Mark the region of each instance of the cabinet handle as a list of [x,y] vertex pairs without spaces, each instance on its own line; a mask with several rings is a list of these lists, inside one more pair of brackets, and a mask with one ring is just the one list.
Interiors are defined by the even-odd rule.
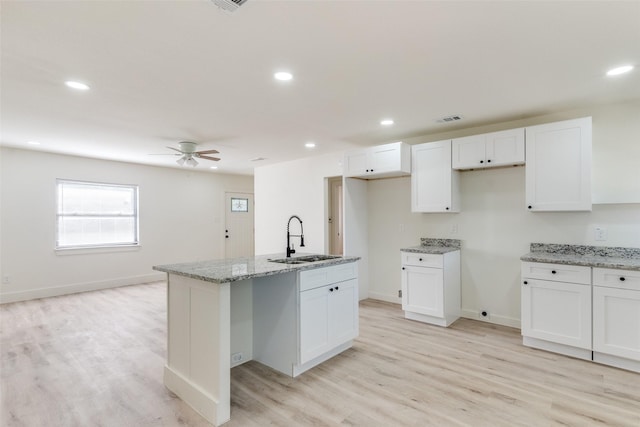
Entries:
[[330,288],[329,291],[332,292],[334,291],[334,288]]
[[338,291],[339,289],[338,285],[337,287],[336,285],[335,290]]
[[556,274],[557,273],[556,270],[552,270],[551,272],[552,274]]
[[528,209],[532,209],[532,206],[530,205],[529,204]]
[[405,270],[405,267],[402,267],[402,270]]
[[449,207],[444,208],[447,210],[449,210]]
[[524,281],[523,283],[524,285],[528,285],[528,281]]
[[419,261],[423,261],[423,259],[421,258],[419,258]]
[[487,163],[490,163],[492,161],[489,159],[488,158]]
[[482,160],[480,160],[481,165],[483,163],[485,162]]
[[372,169],[369,171],[374,172],[374,170]]
[[619,280],[621,281],[625,281],[626,280],[625,277],[620,277]]
[[369,169],[366,169],[367,174],[369,171]]

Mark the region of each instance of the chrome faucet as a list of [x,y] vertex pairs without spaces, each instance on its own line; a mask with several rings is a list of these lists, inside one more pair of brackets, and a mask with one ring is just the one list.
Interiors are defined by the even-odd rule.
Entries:
[[[293,215],[288,219],[287,230],[287,238],[286,257],[291,257],[291,254],[295,253],[295,249],[292,246],[290,242],[290,237],[300,237],[300,247],[304,247],[304,237],[302,221],[297,215]],[[301,231],[299,235],[291,235],[289,230],[291,221],[294,218],[298,220],[300,224]]]

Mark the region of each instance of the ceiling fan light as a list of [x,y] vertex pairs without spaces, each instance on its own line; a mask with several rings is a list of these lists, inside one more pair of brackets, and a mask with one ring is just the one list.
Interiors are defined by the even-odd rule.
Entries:
[[185,161],[184,157],[185,156],[181,157],[176,161],[180,166],[184,165]]
[[194,167],[198,165],[198,162],[192,157],[191,157],[187,159],[185,163],[190,166]]

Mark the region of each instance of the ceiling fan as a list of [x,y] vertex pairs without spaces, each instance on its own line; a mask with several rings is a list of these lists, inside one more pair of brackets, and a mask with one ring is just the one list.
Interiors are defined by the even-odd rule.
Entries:
[[177,152],[179,154],[166,154],[169,155],[181,156],[176,162],[180,165],[186,165],[195,167],[198,163],[195,158],[217,161],[221,160],[220,158],[208,156],[208,154],[216,154],[220,152],[215,149],[196,151],[197,143],[189,141],[183,141],[178,143],[180,149],[168,146],[168,148]]

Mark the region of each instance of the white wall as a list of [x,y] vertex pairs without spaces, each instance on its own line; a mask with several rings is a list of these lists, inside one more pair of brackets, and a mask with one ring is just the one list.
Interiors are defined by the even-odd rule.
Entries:
[[[343,152],[321,156],[292,161],[256,168],[254,174],[255,200],[255,255],[284,253],[286,249],[286,226],[291,215],[297,215],[302,219],[304,227],[305,246],[299,251],[313,253],[327,253],[327,242],[325,242],[327,220],[326,201],[328,196],[326,178],[342,175]],[[291,233],[298,234],[299,224],[294,220],[291,224]],[[300,242],[298,238],[291,238],[297,250]]]
[[[0,277],[9,276],[11,282],[0,286],[1,301],[12,301],[149,281],[164,277],[162,273],[151,270],[153,265],[224,257],[224,191],[253,192],[253,177],[197,172],[191,169],[172,169],[6,148],[1,148],[1,240]],[[55,251],[56,178],[113,183],[134,184],[139,185],[140,239],[141,246],[137,249],[112,251]]]
[[[541,213],[529,212],[525,207],[524,167],[514,167],[462,172],[460,176],[461,192],[461,212],[457,214],[423,214],[410,212],[410,178],[371,181],[368,185],[370,296],[398,303],[397,292],[400,287],[400,248],[419,244],[419,237],[461,238],[462,298],[463,316],[476,318],[482,309],[489,310],[491,322],[515,326],[520,323],[520,256],[528,252],[530,243],[535,242],[640,247],[640,101],[622,104],[594,107],[497,125],[411,139],[410,143],[419,143],[491,131],[593,115],[593,201],[607,204],[594,204],[592,212],[569,212]],[[602,226],[608,229],[608,240],[600,243],[594,240],[594,226]],[[458,231],[453,233],[454,225]]]

